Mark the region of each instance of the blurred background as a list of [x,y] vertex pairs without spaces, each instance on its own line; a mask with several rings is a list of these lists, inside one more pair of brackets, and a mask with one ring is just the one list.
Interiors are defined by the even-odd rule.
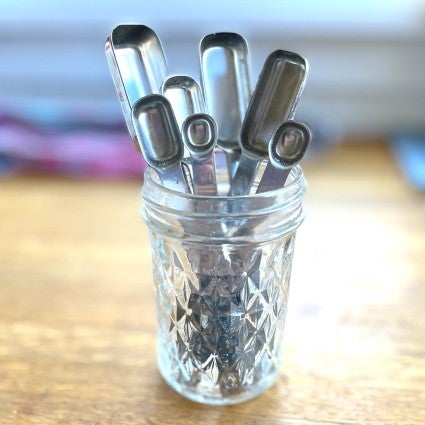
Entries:
[[139,176],[143,162],[135,152],[124,125],[124,121],[104,54],[105,39],[116,25],[124,23],[144,24],[154,29],[161,39],[172,74],[188,74],[199,79],[198,45],[202,37],[210,32],[227,31],[238,32],[247,39],[251,52],[253,84],[265,59],[273,49],[293,50],[309,59],[310,75],[295,117],[308,122],[314,131],[314,153],[329,149],[347,139],[363,142],[379,139],[389,143],[411,182],[418,187],[425,187],[425,144],[422,137],[425,131],[425,0],[391,0],[376,2],[361,0],[341,2],[312,0],[252,2],[218,0],[206,3],[192,0],[180,2],[167,1],[145,2],[130,0],[111,2],[93,0],[88,2],[20,0],[20,2],[0,2],[0,174],[7,175],[25,170],[74,175],[105,177]]

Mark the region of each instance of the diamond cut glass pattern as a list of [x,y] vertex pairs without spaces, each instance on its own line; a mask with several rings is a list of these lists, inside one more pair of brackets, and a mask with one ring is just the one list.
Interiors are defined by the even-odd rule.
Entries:
[[196,392],[198,387],[208,392],[209,396],[218,398],[250,391],[251,385],[265,383],[270,375],[278,372],[280,364],[280,341],[285,319],[294,237],[253,246],[195,245],[151,234],[154,270],[159,316],[159,362],[162,374],[169,377],[186,391]]

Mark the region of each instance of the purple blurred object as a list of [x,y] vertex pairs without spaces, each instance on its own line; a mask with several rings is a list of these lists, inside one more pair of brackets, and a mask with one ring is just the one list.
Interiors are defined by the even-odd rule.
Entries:
[[140,177],[146,166],[145,162],[140,153],[136,151],[130,138],[124,129],[120,130],[113,126],[100,126],[61,130],[57,129],[45,129],[7,114],[0,114],[0,175],[26,171],[86,177],[107,178]]

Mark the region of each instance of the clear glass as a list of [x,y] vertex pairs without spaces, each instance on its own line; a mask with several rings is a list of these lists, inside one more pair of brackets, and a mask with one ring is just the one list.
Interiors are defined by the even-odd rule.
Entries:
[[294,167],[285,187],[278,190],[250,196],[220,197],[205,197],[175,192],[158,184],[152,171],[146,171],[142,193],[144,199],[142,215],[150,230],[151,244],[158,319],[157,352],[160,372],[169,385],[185,397],[203,403],[221,405],[238,403],[255,397],[271,386],[278,376],[281,364],[281,338],[284,327],[295,235],[296,230],[303,220],[302,200],[306,184],[300,167]]

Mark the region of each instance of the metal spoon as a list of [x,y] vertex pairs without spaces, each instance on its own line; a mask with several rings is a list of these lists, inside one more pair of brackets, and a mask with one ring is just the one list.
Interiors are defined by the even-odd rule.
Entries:
[[311,133],[308,127],[301,123],[293,121],[287,121],[276,130],[269,145],[269,153],[270,161],[267,165],[258,187],[256,193],[261,193],[281,187],[283,187],[292,168],[302,159],[311,140]]
[[183,146],[179,129],[170,103],[163,95],[153,94],[141,98],[134,105],[132,111],[132,118],[135,131],[140,144],[141,150],[147,163],[157,171],[163,185],[167,188],[182,192],[190,192],[182,170],[181,164],[181,160],[183,156]]
[[161,89],[162,93],[170,102],[173,108],[179,127],[181,128],[184,120],[191,115],[205,112],[205,104],[202,92],[200,87],[194,79],[189,76],[182,76],[172,76],[167,78],[163,83]]
[[242,155],[235,174],[231,184],[230,195],[243,195],[249,193],[255,179],[260,162],[268,157],[268,147],[272,134],[278,126],[292,116],[304,86],[308,67],[305,59],[294,53],[277,49],[267,58],[258,81],[242,125],[241,136]]
[[247,44],[243,37],[234,33],[216,33],[205,36],[200,44],[201,76],[206,102],[207,112],[215,118],[218,128],[218,144],[226,153],[230,175],[233,176],[233,169],[237,164],[240,154],[239,137],[242,121],[249,103],[251,93],[249,63],[249,56]]
[[217,140],[217,126],[213,118],[206,114],[195,114],[188,117],[183,123],[182,127],[183,141],[190,152],[191,156],[190,162],[192,171],[192,178],[193,192],[198,195],[213,196],[217,195],[216,171],[215,167],[214,150]]
[[[182,128],[183,121],[189,116],[197,113],[201,113],[205,112],[205,105],[203,95],[201,89],[194,79],[188,76],[171,76],[164,81],[161,88],[162,93],[171,103],[179,128]],[[188,148],[184,144],[183,163],[183,169],[187,181],[190,182],[191,188],[193,191],[193,185],[191,181],[191,165],[189,164],[190,154]]]
[[159,39],[153,30],[143,25],[118,25],[107,39],[105,49],[107,59],[129,132],[134,142],[138,147],[137,137],[133,124],[131,110],[135,102],[140,98],[147,95],[160,92],[160,87],[168,72],[165,56]]

